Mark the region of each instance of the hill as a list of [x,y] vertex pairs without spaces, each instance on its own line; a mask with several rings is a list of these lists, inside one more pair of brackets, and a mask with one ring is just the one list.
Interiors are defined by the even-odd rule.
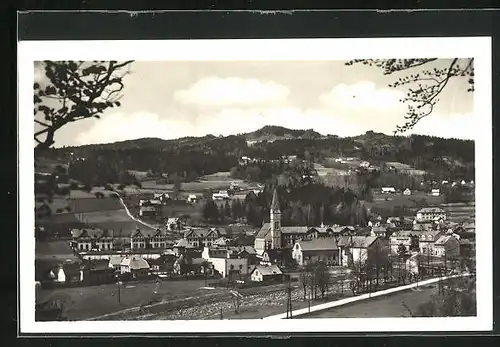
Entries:
[[157,138],[146,138],[110,143],[52,149],[49,153],[53,160],[70,165],[69,176],[80,181],[89,180],[99,172],[101,184],[120,181],[123,171],[129,170],[150,171],[154,173],[179,174],[182,181],[191,181],[202,175],[223,171],[229,171],[238,164],[239,159],[243,156],[268,160],[277,159],[287,155],[294,155],[301,159],[308,157],[320,164],[341,156],[353,157],[375,163],[397,162],[430,173],[432,177],[447,179],[454,177],[474,180],[474,142],[469,140],[447,139],[420,135],[404,136],[393,136],[371,131],[359,136],[349,137],[325,136],[311,129],[307,130],[288,129],[280,126],[266,126],[255,131],[244,134],[221,136],[208,135],[201,137],[185,137],[173,140],[165,140]]

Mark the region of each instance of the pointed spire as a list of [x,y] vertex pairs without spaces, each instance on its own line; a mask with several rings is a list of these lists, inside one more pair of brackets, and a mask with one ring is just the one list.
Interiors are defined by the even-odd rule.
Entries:
[[271,211],[275,212],[273,211],[279,212],[280,210],[279,202],[278,197],[277,190],[275,189],[273,194],[273,198],[271,206]]

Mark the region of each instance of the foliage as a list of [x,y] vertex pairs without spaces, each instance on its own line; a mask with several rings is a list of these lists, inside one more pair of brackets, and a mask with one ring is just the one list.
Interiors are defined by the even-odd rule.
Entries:
[[111,107],[120,106],[119,95],[123,88],[123,78],[126,73],[125,69],[132,61],[119,62],[115,61],[95,61],[91,62],[77,61],[43,61],[47,83],[39,81],[34,83],[34,122],[43,129],[35,132],[34,137],[37,143],[36,150],[47,149],[53,145],[55,132],[70,122],[93,117],[99,118],[105,110]]
[[[401,133],[413,128],[421,119],[431,114],[435,106],[439,101],[438,97],[442,92],[452,78],[462,78],[467,79],[466,85],[466,89],[469,93],[474,91],[474,58],[464,59],[454,58],[444,68],[432,67],[432,63],[437,61],[437,58],[420,58],[416,59],[357,59],[347,62],[346,65],[351,65],[359,63],[380,68],[386,76],[403,72],[407,74],[399,78],[393,83],[388,86],[396,88],[407,87],[407,93],[400,101],[408,105],[407,113],[405,117],[406,121],[403,125],[397,127],[395,133]],[[420,71],[414,69],[418,67]]]

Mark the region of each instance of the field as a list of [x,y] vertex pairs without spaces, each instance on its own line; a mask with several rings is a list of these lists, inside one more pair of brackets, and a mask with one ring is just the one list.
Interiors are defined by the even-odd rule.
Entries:
[[68,241],[61,240],[59,241],[37,242],[35,246],[35,258],[38,260],[48,260],[46,259],[55,260],[64,260],[68,259],[77,260],[78,258],[73,252],[69,245]]
[[398,206],[402,208],[404,204],[407,208],[413,208],[418,209],[417,202],[423,199],[425,200],[428,206],[438,206],[443,202],[443,198],[440,196],[431,196],[423,192],[412,192],[412,195],[405,196],[400,193],[393,194],[389,194],[373,193],[373,202],[366,202],[367,207],[370,208],[374,206],[390,209]]
[[77,219],[82,222],[92,224],[104,223],[111,222],[128,222],[132,220],[127,214],[124,209],[120,210],[116,210],[100,211],[81,213],[76,214]]
[[314,168],[317,172],[319,177],[324,177],[328,175],[345,175],[347,174],[347,170],[339,168],[327,167],[324,166],[320,164],[314,163]]
[[124,209],[119,200],[119,199],[112,197],[98,199],[94,197],[91,198],[87,198],[73,199],[69,200],[70,208],[73,213],[84,213],[98,211],[111,211]]
[[63,196],[55,196],[51,198],[51,202],[50,202],[45,199],[44,198],[44,202],[39,201],[35,201],[35,207],[38,208],[44,204],[44,203],[49,206],[53,214],[65,213],[69,212],[65,209],[69,206],[69,202],[67,198]]
[[411,315],[405,305],[414,313],[420,304],[426,303],[437,290],[436,285],[397,293],[391,295],[374,298],[320,312],[310,314],[298,317],[297,318],[370,318],[395,317],[410,317]]

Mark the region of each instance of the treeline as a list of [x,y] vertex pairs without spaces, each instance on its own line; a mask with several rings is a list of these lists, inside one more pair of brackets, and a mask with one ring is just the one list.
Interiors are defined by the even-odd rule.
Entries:
[[[283,226],[294,226],[298,225],[309,226],[324,224],[354,225],[367,226],[368,214],[366,207],[359,201],[354,192],[340,188],[330,188],[315,183],[304,186],[295,187],[291,189],[281,186],[276,186],[280,199],[280,206]],[[213,224],[217,224],[244,219],[253,226],[260,226],[265,222],[269,222],[269,209],[272,199],[273,186],[268,186],[263,192],[257,195],[250,192],[243,201],[234,200],[229,204],[229,200],[219,207],[213,200],[208,200],[203,207],[203,216],[206,221]]]

